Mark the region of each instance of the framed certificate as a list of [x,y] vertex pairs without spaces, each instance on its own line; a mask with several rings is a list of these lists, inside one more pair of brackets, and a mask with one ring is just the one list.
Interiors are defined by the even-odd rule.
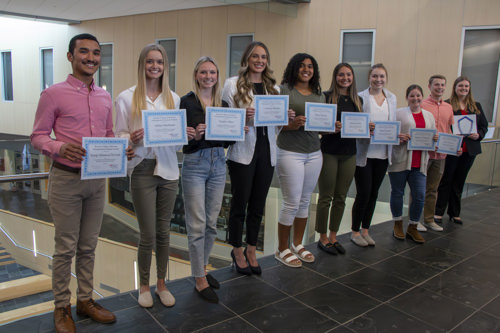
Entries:
[[454,134],[459,135],[468,135],[473,133],[477,133],[476,116],[475,114],[470,114],[466,115],[454,116],[454,123],[452,126],[452,130]]
[[439,133],[438,140],[436,146],[438,147],[437,152],[442,153],[453,155],[457,155],[457,151],[460,149],[463,137],[463,136],[459,135],[455,135],[443,133]]
[[142,122],[144,130],[144,147],[150,147],[176,145],[184,145],[188,143],[186,131],[186,113],[184,109],[179,110],[142,110]]
[[369,121],[370,117],[370,113],[352,112],[341,112],[341,124],[342,122],[341,137],[344,138],[370,138]]
[[255,111],[254,122],[254,126],[258,127],[263,126],[282,126],[288,124],[288,117],[289,95],[255,95],[254,98]]
[[127,170],[126,165],[127,161],[126,150],[129,141],[125,138],[112,138],[84,137],[82,140],[82,146],[86,151],[86,155],[82,161],[81,174],[81,179],[96,179],[101,178],[124,177],[127,175]]
[[304,130],[308,131],[331,132],[335,132],[335,124],[337,117],[337,105],[335,104],[316,103],[306,102],[305,105],[305,112],[306,120]]
[[399,137],[398,136],[400,132],[400,121],[376,121],[375,124],[374,134],[371,138],[371,144],[381,144],[396,145],[400,143]]
[[205,139],[208,140],[233,141],[244,141],[245,137],[244,129],[246,116],[246,109],[241,108],[206,107],[206,124]]
[[436,133],[437,133],[435,129],[411,128],[410,131],[410,139],[408,142],[408,150],[421,150],[434,151],[435,147],[434,137]]

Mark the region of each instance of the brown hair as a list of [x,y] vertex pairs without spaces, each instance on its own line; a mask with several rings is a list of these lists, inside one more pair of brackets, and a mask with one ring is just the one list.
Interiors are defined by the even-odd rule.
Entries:
[[471,111],[475,113],[476,114],[480,114],[480,112],[476,105],[476,103],[472,95],[472,88],[470,80],[465,76],[459,76],[454,82],[452,91],[450,99],[450,103],[452,106],[453,110],[459,110],[461,109],[460,104],[460,102],[455,90],[457,85],[461,82],[466,80],[469,84],[469,92],[465,98],[466,109]]
[[432,75],[429,79],[429,85],[432,85],[433,80],[436,79],[440,79],[445,80],[445,82],[447,81],[445,76],[444,76],[440,74],[436,74]]
[[336,79],[336,75],[337,77],[339,71],[344,67],[348,68],[352,74],[352,84],[347,89],[349,96],[354,103],[357,109],[357,111],[361,111],[362,109],[361,101],[357,93],[356,83],[354,71],[351,65],[347,63],[340,63],[334,67],[331,84],[329,90],[325,93],[329,94],[329,98],[327,102],[332,104],[336,104],[340,95],[339,92],[339,88]]

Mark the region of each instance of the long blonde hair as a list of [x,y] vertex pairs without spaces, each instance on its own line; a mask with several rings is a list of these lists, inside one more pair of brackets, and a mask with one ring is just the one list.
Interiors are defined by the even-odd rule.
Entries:
[[193,73],[193,86],[194,92],[196,96],[205,111],[207,105],[203,101],[200,95],[200,88],[199,83],[196,78],[196,75],[198,71],[200,66],[204,63],[209,62],[213,64],[216,68],[217,72],[217,80],[216,84],[212,88],[212,106],[218,107],[222,106],[222,92],[221,87],[219,81],[219,69],[214,59],[208,56],[203,56],[198,59],[195,65]]
[[466,110],[470,110],[476,114],[480,114],[480,112],[476,105],[476,103],[472,95],[472,90],[471,81],[465,76],[459,76],[454,82],[452,91],[450,99],[450,104],[451,104],[454,111],[459,110],[461,110],[460,102],[455,90],[459,82],[466,81],[469,83],[469,90],[468,94],[465,98]]
[[168,58],[165,50],[160,44],[148,44],[141,51],[138,62],[138,79],[132,100],[132,114],[140,119],[142,115],[142,110],[146,109],[146,71],[145,73],[146,58],[150,51],[159,51],[163,57],[164,69],[162,77],[161,76],[160,86],[163,98],[163,103],[168,109],[172,109],[175,107],[173,97],[171,93],[169,85],[168,64]]
[[274,86],[276,85],[276,80],[273,75],[273,71],[270,67],[271,61],[269,51],[265,44],[259,41],[254,41],[247,46],[242,56],[238,76],[236,87],[237,87],[237,91],[233,98],[237,107],[243,107],[250,104],[252,101],[250,97],[250,93],[253,89],[253,85],[250,79],[248,64],[248,60],[256,47],[260,46],[265,50],[267,58],[267,63],[262,75],[262,80],[264,84],[265,91],[269,94],[273,95],[277,95],[278,93]]

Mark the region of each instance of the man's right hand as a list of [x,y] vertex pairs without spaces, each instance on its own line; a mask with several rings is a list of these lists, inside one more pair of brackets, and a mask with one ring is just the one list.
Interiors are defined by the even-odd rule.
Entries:
[[66,143],[61,146],[59,153],[60,156],[74,162],[81,162],[86,154],[85,150],[82,146],[71,143]]

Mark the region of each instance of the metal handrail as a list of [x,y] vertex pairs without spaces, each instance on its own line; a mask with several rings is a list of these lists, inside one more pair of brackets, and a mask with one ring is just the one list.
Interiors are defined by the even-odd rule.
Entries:
[[44,172],[42,173],[28,173],[24,174],[6,175],[0,176],[0,183],[5,182],[10,182],[23,181],[39,179],[47,179],[49,175],[49,172]]

